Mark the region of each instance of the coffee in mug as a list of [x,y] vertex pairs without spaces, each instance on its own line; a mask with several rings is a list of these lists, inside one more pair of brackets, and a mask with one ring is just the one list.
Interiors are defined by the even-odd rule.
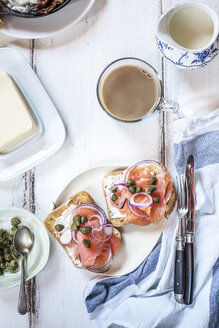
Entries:
[[126,66],[122,66],[112,71],[107,77],[104,82],[102,90],[102,99],[106,109],[111,115],[121,120],[128,121],[138,120],[141,119],[151,110],[158,100],[159,94],[158,88],[155,80],[151,74],[147,71],[137,66],[128,65]]
[[126,122],[134,122],[139,121],[146,117],[159,107],[161,109],[167,111],[172,111],[174,112],[178,110],[178,104],[162,98],[162,84],[157,73],[152,66],[142,60],[135,58],[124,58],[115,61],[106,67],[106,68],[102,73],[98,81],[97,88],[97,94],[100,105],[110,116],[118,120]]

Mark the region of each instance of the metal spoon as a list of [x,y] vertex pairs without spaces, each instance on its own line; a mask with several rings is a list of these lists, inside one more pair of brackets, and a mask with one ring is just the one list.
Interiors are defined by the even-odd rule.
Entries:
[[24,315],[27,311],[26,293],[25,288],[25,280],[26,276],[25,269],[25,262],[26,256],[30,251],[32,248],[34,241],[34,237],[30,229],[25,226],[20,226],[17,230],[14,236],[14,247],[17,252],[22,256],[21,271],[21,281],[19,297],[18,302],[18,312],[22,315]]

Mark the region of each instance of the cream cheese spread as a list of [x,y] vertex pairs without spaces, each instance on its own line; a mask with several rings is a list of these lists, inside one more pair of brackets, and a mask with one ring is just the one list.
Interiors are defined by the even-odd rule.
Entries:
[[[55,224],[55,225],[60,224],[61,224],[64,226],[64,230],[71,227],[73,215],[72,216],[72,211],[77,205],[72,204],[64,211],[63,211],[62,215],[57,218]],[[66,245],[65,246],[67,251],[70,257],[76,266],[81,268],[83,266],[80,261],[79,259],[75,258],[74,249],[72,246]],[[59,232],[55,230],[55,233],[58,238],[60,238],[62,231],[60,232]],[[64,204],[68,205],[68,204],[70,200],[69,200]]]
[[12,78],[8,73],[4,71],[0,71],[0,152],[6,152],[10,151],[10,148],[14,147],[35,133],[37,129],[36,125],[26,103],[18,89]]
[[[55,224],[55,225],[60,224],[62,224],[64,227],[65,228],[71,227],[72,221],[72,210],[77,206],[73,204],[72,204],[64,211],[63,211],[62,215],[57,218]],[[56,234],[59,235],[60,233],[59,234],[56,230]],[[68,205],[68,202],[65,204]]]
[[110,201],[110,197],[111,189],[114,185],[125,182],[124,181],[124,178],[125,174],[123,173],[121,173],[117,175],[112,177],[113,176],[109,176],[105,177],[103,182],[104,184],[104,189],[106,193],[107,197],[107,202],[110,209],[112,218],[125,217],[126,215],[121,213],[119,209],[114,206],[113,205]]

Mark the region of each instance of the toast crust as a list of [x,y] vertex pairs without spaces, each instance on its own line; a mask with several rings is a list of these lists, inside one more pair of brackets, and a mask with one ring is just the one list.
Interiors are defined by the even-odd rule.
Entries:
[[66,211],[69,207],[72,204],[76,206],[85,203],[90,203],[95,204],[95,202],[91,196],[86,192],[85,191],[81,191],[73,196],[65,203],[64,203],[51,212],[44,220],[44,224],[46,228],[62,247],[69,257],[74,265],[78,268],[83,268],[83,267],[78,260],[69,254],[67,246],[62,244],[59,239],[59,235],[56,232],[55,227],[55,223],[58,217],[60,217],[64,211]]
[[[125,225],[130,224],[130,223],[126,217],[113,217],[113,214],[110,205],[111,203],[108,198],[107,195],[105,184],[105,179],[108,177],[112,177],[112,179],[116,177],[117,175],[124,174],[125,170],[121,171],[117,171],[111,172],[105,175],[103,181],[102,186],[106,203],[107,205],[108,215],[111,222],[115,227],[120,227]],[[173,186],[173,190],[170,198],[167,204],[167,208],[164,216],[165,216],[169,215],[174,207],[176,199],[176,193],[174,185]],[[163,164],[161,163],[159,163],[162,167],[164,171],[168,171],[167,170]]]
[[[44,221],[44,224],[46,228],[57,241],[68,255],[75,267],[80,268],[84,268],[82,264],[80,263],[79,259],[74,257],[73,253],[69,253],[67,245],[63,245],[60,241],[59,239],[59,235],[56,231],[55,229],[55,225],[57,218],[61,216],[63,213],[65,211],[72,205],[78,206],[84,203],[90,203],[96,205],[95,201],[94,200],[90,195],[90,194],[85,191],[82,191],[69,198],[69,200],[61,205],[55,209],[48,215],[47,216]],[[114,228],[113,230],[113,234],[120,239],[121,239],[121,235],[119,231],[118,230]]]

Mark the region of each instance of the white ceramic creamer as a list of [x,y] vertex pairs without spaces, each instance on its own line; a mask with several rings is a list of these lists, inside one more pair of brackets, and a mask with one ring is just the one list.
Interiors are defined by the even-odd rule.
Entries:
[[187,3],[183,4],[179,4],[165,12],[161,17],[158,24],[156,35],[156,39],[157,45],[163,56],[171,62],[181,68],[187,68],[192,69],[204,66],[206,65],[215,58],[219,51],[218,38],[218,16],[215,11],[208,6],[196,3]]

